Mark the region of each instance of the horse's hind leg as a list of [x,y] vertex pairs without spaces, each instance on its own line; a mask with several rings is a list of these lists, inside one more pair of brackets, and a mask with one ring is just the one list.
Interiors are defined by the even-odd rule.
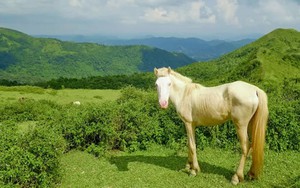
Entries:
[[231,182],[235,185],[244,180],[244,168],[247,156],[250,148],[249,147],[249,141],[247,132],[247,128],[248,122],[240,123],[239,121],[237,124],[236,122],[237,133],[240,141],[242,152],[242,153],[239,165],[236,172],[233,176]]

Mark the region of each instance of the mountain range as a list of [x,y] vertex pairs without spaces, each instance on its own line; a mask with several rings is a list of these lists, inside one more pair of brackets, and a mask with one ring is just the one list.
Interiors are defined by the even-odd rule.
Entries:
[[94,43],[79,43],[62,41],[57,39],[39,38],[33,37],[15,30],[4,28],[0,28],[0,79],[12,80],[15,81],[29,83],[48,80],[61,77],[78,78],[93,76],[99,76],[123,74],[130,74],[138,72],[152,71],[154,67],[166,66],[179,67],[195,62],[195,60],[181,53],[172,52],[152,47],[142,45],[120,46],[107,46]]
[[208,41],[197,38],[187,38],[165,37],[154,37],[131,39],[124,39],[112,38],[100,36],[95,36],[73,35],[59,35],[53,36],[45,35],[41,35],[38,37],[55,38],[65,41],[82,42],[89,42],[102,44],[107,45],[144,45],[162,49],[170,52],[174,52],[183,53],[194,59],[198,61],[205,61],[217,58],[223,55],[241,47],[254,41],[256,39],[245,39],[234,41],[216,40],[212,40]]
[[[13,80],[30,83],[35,82],[45,81],[61,77],[68,78],[85,78],[99,76],[139,73],[139,72],[152,71],[154,67],[170,66],[183,74],[192,78],[197,82],[203,83],[207,85],[213,85],[235,80],[243,80],[254,83],[262,84],[272,90],[277,90],[273,83],[296,83],[295,87],[299,87],[300,79],[300,32],[293,29],[277,29],[265,35],[257,40],[220,57],[216,59],[206,62],[196,62],[192,59],[181,53],[172,53],[157,48],[140,45],[120,46],[108,46],[92,43],[85,43],[65,42],[55,39],[36,38],[17,31],[1,28],[0,31],[0,79]],[[144,81],[146,83],[148,78],[153,79],[146,74]],[[122,79],[118,75],[118,80],[122,86]],[[139,75],[135,75],[136,79],[138,80]],[[115,79],[110,76],[110,80]]]

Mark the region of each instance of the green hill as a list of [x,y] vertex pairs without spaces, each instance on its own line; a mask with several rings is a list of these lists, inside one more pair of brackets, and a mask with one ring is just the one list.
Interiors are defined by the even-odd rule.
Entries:
[[20,32],[4,28],[0,28],[0,79],[13,80],[21,82],[29,82],[44,81],[56,78],[63,77],[82,78],[82,77],[111,75],[122,74],[131,74],[137,72],[153,71],[153,67],[168,66],[177,67],[186,65],[195,61],[181,53],[171,53],[160,49],[144,46],[107,46],[90,43],[81,43],[65,42],[55,39],[35,38]]
[[179,71],[193,78],[199,82],[212,85],[237,80],[242,80],[263,85],[277,85],[274,83],[280,83],[286,80],[294,80],[294,82],[300,82],[300,32],[292,29],[277,29],[253,42],[220,58],[213,61],[202,63],[196,63],[180,68]]

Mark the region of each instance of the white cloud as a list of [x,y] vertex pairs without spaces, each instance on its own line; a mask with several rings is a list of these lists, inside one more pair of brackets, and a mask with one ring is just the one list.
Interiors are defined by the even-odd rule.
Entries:
[[59,0],[47,1],[49,0],[34,1],[36,0],[31,1],[25,0],[13,0],[9,1],[0,1],[0,13],[4,14],[23,15],[32,14],[32,13],[36,14],[41,13],[44,11],[49,12],[51,9],[54,13],[55,11],[55,6]]
[[221,15],[221,16],[225,21],[228,24],[235,25],[239,25],[239,20],[236,14],[236,12],[238,8],[238,4],[237,0],[217,0],[217,6],[218,10]]
[[171,10],[167,10],[161,7],[156,7],[158,8],[149,9],[145,10],[145,12],[144,16],[141,17],[142,19],[149,22],[162,23],[168,23],[173,22],[171,23],[180,22],[181,20],[180,15],[177,13]]
[[189,2],[185,2],[180,4],[176,4],[176,6],[170,6],[149,8],[144,11],[144,15],[140,18],[142,19],[149,22],[158,23],[215,23],[215,15],[214,15],[209,7],[208,8],[204,2],[205,1],[193,1]]
[[279,27],[290,27],[300,30],[300,0],[210,0],[108,0],[0,0],[0,25],[3,27],[9,27],[18,29],[25,32],[38,34],[53,33],[57,34],[62,33],[66,34],[75,32],[79,34],[98,33],[110,34],[127,33],[151,35],[151,34],[160,35],[161,32],[165,35],[172,34],[176,35],[191,34],[195,35],[221,33],[247,33],[251,32],[258,33],[265,33]]
[[197,1],[199,2],[194,2],[190,4],[191,8],[189,12],[190,18],[195,21],[201,23],[215,23],[216,19],[216,17],[213,13],[211,9],[202,1]]
[[263,1],[259,1],[259,9],[262,15],[266,17],[268,21],[273,22],[285,23],[290,22],[300,21],[300,4],[295,1],[274,0],[273,0],[267,0]]

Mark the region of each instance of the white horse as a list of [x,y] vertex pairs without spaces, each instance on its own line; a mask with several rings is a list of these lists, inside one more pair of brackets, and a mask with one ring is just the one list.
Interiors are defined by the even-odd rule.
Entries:
[[[242,153],[239,165],[231,181],[235,185],[244,180],[244,167],[247,155],[252,147],[252,164],[248,174],[252,178],[258,178],[262,170],[263,164],[265,136],[266,127],[268,116],[267,96],[264,91],[253,85],[240,81],[238,81],[214,87],[205,87],[199,84],[193,83],[191,79],[183,76],[169,68],[164,68],[156,69],[155,67],[154,72],[157,77],[156,83],[159,101],[161,108],[167,108],[169,103],[169,97],[176,108],[177,112],[185,124],[188,140],[188,160],[186,166],[191,175],[196,175],[200,168],[197,160],[195,138],[195,127],[199,125],[208,126],[221,124],[230,119],[234,122],[241,145]],[[251,148],[249,142],[248,131],[252,138]]]

